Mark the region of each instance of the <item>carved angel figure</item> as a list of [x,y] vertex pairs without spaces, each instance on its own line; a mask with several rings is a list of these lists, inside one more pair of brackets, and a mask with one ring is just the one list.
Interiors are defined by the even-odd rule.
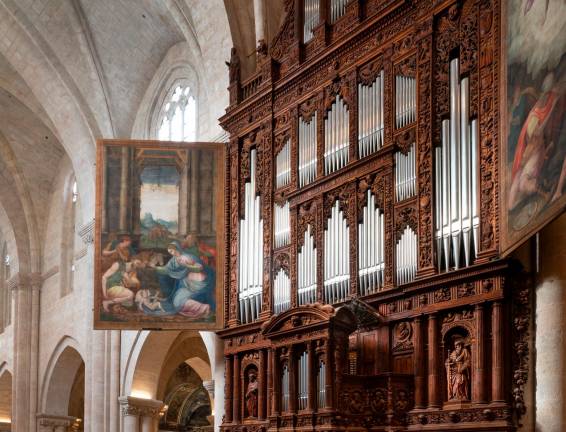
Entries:
[[466,401],[469,400],[470,368],[470,355],[469,351],[465,346],[463,339],[457,339],[454,343],[454,349],[449,355],[445,363],[447,375],[448,393],[448,400]]

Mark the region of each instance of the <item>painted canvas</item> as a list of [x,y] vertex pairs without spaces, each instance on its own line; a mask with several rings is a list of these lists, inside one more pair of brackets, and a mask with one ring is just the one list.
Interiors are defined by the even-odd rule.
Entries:
[[502,179],[501,210],[502,230],[501,234],[503,252],[508,253],[564,210],[566,202],[566,4],[563,0],[508,0],[506,4],[503,43],[505,85],[502,99],[504,103],[501,166]]
[[98,142],[97,173],[97,208],[95,254],[95,328],[106,329],[174,328],[193,329],[219,329],[223,323],[223,261],[224,227],[223,212],[225,199],[224,178],[225,157],[223,143],[178,143],[146,141],[103,140]]

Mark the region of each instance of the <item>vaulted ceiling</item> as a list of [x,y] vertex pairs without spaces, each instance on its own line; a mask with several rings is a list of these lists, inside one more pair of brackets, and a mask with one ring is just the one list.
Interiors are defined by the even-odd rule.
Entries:
[[[84,198],[82,222],[93,218],[95,139],[131,136],[142,102],[163,61],[174,46],[184,43],[190,48],[186,58],[208,87],[209,103],[224,107],[228,103],[226,61],[234,44],[243,58],[244,74],[254,72],[255,60],[254,0],[4,0],[0,2],[0,238],[15,237],[19,242],[17,254],[25,256],[30,270],[40,271],[42,242],[54,184],[58,169],[66,158],[70,160]],[[275,35],[284,16],[284,0],[255,0],[264,2],[266,36],[269,40]],[[215,119],[222,113],[217,110],[210,113]]]

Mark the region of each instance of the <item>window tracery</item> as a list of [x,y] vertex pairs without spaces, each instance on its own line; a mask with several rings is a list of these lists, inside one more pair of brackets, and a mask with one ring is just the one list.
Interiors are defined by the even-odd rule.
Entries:
[[189,85],[177,83],[170,95],[166,100],[159,115],[157,136],[159,140],[172,141],[195,141],[197,132],[196,127],[196,100]]

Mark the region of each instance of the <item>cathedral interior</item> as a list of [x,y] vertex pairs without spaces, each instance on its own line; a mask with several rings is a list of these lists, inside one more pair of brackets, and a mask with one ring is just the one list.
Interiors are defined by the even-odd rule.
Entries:
[[[566,431],[566,119],[566,2],[557,0],[0,0],[0,432],[237,432]],[[189,292],[180,306],[158,295],[165,274],[184,282],[171,289]],[[147,202],[174,216],[174,224],[146,210]],[[174,309],[171,327],[150,324],[168,312]],[[143,146],[112,148],[100,158],[103,142]],[[194,294],[194,288],[213,290],[206,301]],[[142,277],[152,278],[152,290],[140,290]],[[172,261],[189,270],[174,277]],[[203,327],[193,325],[203,316],[210,320]],[[220,161],[207,148],[221,148]],[[216,285],[206,282],[213,267]]]

